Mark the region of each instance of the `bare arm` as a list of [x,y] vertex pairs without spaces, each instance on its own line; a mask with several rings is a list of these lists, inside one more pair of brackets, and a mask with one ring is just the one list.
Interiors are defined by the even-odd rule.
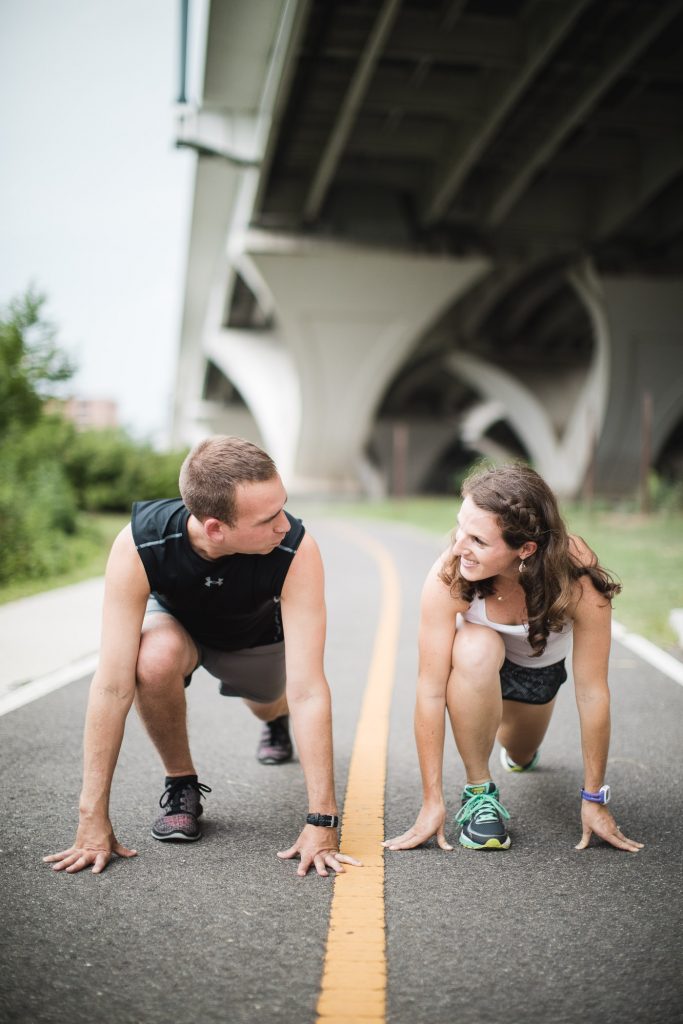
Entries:
[[[577,705],[579,714],[584,771],[583,789],[596,793],[604,783],[610,740],[610,698],[608,686],[608,663],[611,640],[611,607],[608,600],[595,589],[588,578],[584,577],[577,584],[577,596],[573,611],[574,625],[573,668]],[[607,807],[582,800],[582,817],[583,835],[576,849],[583,849],[588,845],[592,831],[619,849],[635,852],[643,845],[626,838],[620,831]]]
[[129,526],[114,541],[106,570],[101,647],[99,664],[91,684],[84,734],[84,766],[78,830],[74,845],[69,849],[45,858],[56,869],[74,873],[92,864],[94,874],[102,871],[114,853],[124,856],[135,855],[116,840],[109,818],[109,802],[112,779],[118,758],[126,720],[135,692],[135,672],[146,601],[150,591],[147,578],[133,542]]
[[[293,728],[306,783],[310,813],[338,814],[334,785],[331,698],[323,664],[326,624],[323,566],[317,545],[310,535],[306,533],[288,572],[281,598],[286,657],[287,697]],[[337,872],[342,872],[341,862],[359,863],[352,858],[339,854],[336,830],[306,825],[294,846],[278,855],[284,859],[300,856],[299,875],[305,875],[313,865],[320,875],[328,875],[327,867]]]
[[402,835],[386,841],[384,845],[392,850],[411,849],[425,842],[435,835],[441,849],[453,849],[446,841],[444,832],[446,811],[444,802],[442,780],[445,727],[446,693],[452,662],[452,650],[455,634],[457,613],[466,610],[467,605],[451,597],[447,587],[439,578],[442,558],[431,569],[423,589],[419,633],[419,669],[414,722],[416,742],[423,787],[423,804],[414,826]]

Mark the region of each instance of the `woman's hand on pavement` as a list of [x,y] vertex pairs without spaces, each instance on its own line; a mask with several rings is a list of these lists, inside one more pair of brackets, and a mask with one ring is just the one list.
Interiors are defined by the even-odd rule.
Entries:
[[645,845],[625,837],[609,811],[604,805],[582,801],[582,837],[575,849],[582,850],[588,847],[590,839],[592,833],[618,849],[630,852],[637,853]]
[[446,841],[444,832],[446,812],[444,803],[437,805],[423,806],[413,826],[401,835],[383,842],[383,846],[392,851],[412,849],[422,845],[435,836],[439,847],[443,850],[449,851],[454,848]]

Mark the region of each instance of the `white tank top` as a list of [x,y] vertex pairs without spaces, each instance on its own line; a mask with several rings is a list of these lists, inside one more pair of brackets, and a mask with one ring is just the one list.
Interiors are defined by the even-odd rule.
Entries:
[[573,628],[573,623],[568,620],[560,632],[550,632],[547,637],[545,651],[539,656],[535,658],[528,640],[528,625],[510,625],[491,621],[487,616],[485,598],[476,596],[463,616],[465,621],[486,626],[500,633],[504,643],[506,656],[511,663],[530,668],[539,668],[557,663],[567,656],[570,650]]

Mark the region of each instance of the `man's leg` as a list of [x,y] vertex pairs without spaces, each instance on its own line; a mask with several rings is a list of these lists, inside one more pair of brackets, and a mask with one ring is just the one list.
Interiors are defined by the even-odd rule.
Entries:
[[245,698],[244,702],[254,715],[260,720],[264,722],[270,722],[279,717],[284,716],[288,716],[289,712],[286,697],[284,694],[274,702],[266,704],[250,700]]
[[225,696],[240,696],[251,711],[263,724],[257,751],[257,758],[262,764],[275,765],[290,761],[294,753],[289,732],[289,715],[285,692],[286,676],[285,647],[284,642],[227,652],[203,648],[203,667],[220,680],[220,692]]
[[159,803],[163,811],[156,819],[152,828],[152,836],[159,840],[195,841],[202,836],[198,821],[202,813],[201,796],[210,788],[199,783],[190,752],[187,732],[185,687],[184,682],[197,665],[199,654],[190,636],[173,617],[164,613],[147,614],[143,628],[137,666],[136,704],[141,719],[160,756],[166,771],[165,788]]
[[199,660],[199,653],[189,634],[172,616],[162,613],[147,615],[143,628],[137,666],[136,706],[141,719],[162,760],[167,776],[174,777],[195,774],[188,738],[186,716],[185,678],[191,674]]
[[256,717],[264,723],[259,739],[256,756],[260,763],[266,765],[277,765],[289,762],[293,756],[293,747],[289,730],[289,713],[285,694],[274,702],[266,704],[244,699],[245,703]]

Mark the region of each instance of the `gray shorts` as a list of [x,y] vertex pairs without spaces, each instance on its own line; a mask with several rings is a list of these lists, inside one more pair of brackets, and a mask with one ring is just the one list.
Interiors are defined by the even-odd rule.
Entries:
[[[199,651],[199,660],[195,668],[202,667],[220,681],[219,691],[222,695],[238,697],[259,703],[272,703],[284,695],[286,678],[284,641],[235,651],[223,651],[207,647],[192,636],[193,642]],[[164,614],[174,618],[154,597],[149,597],[145,615]],[[192,678],[192,673],[185,680],[185,687],[189,686]]]

